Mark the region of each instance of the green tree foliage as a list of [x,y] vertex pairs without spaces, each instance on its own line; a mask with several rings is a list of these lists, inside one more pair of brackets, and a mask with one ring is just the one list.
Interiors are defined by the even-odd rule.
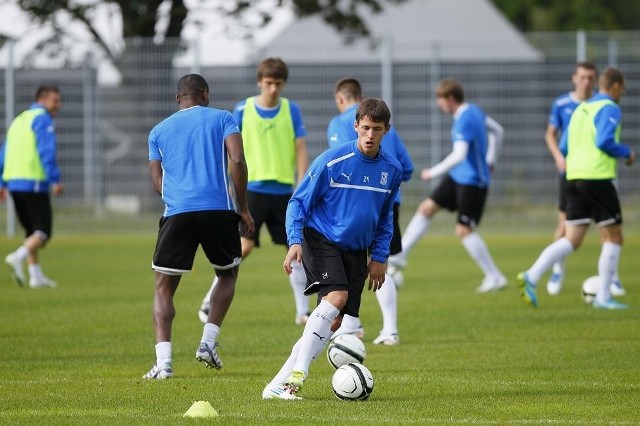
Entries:
[[517,28],[523,31],[573,31],[580,29],[595,31],[622,30],[635,30],[640,29],[640,1],[636,0],[491,0]]

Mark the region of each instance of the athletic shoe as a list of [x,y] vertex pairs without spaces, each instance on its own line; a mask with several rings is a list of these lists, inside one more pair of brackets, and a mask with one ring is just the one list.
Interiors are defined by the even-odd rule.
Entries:
[[221,360],[217,352],[216,347],[218,346],[217,342],[212,349],[206,343],[202,342],[196,352],[196,360],[200,362],[204,362],[207,368],[221,369],[223,365]]
[[403,286],[405,281],[404,276],[402,269],[394,265],[389,264],[387,268],[387,274],[390,275],[393,280],[396,287],[398,289]]
[[619,280],[614,279],[611,284],[610,289],[611,295],[614,296],[622,296],[626,295],[626,291]]
[[16,257],[15,253],[9,253],[5,258],[5,262],[11,271],[12,277],[15,283],[20,286],[24,286],[26,282],[26,278],[23,267],[23,262]]
[[517,283],[521,290],[520,294],[522,299],[524,303],[533,307],[537,307],[538,305],[536,293],[536,285],[530,282],[525,272],[522,272],[517,275]]
[[272,399],[295,400],[302,400],[303,398],[295,395],[295,392],[292,392],[289,388],[284,385],[279,386],[271,388],[267,387],[263,390],[262,397],[265,400]]
[[288,389],[291,394],[295,396],[298,392],[302,389],[304,381],[306,378],[306,373],[302,371],[292,371],[292,372],[287,379],[284,388]]
[[400,343],[398,334],[394,334],[386,335],[380,334],[377,338],[373,340],[373,344],[380,345],[380,344],[388,346],[398,345]]
[[407,264],[407,260],[400,257],[398,256],[400,255],[393,255],[388,257],[388,267],[392,266],[399,270],[402,270],[406,268]]
[[334,340],[337,337],[341,335],[347,334],[351,334],[361,339],[363,338],[365,334],[364,329],[361,324],[360,327],[356,329],[352,330],[346,330],[341,327],[331,336],[330,340]]
[[562,289],[563,279],[563,275],[556,273],[552,273],[547,284],[547,290],[548,294],[553,295],[558,295]]
[[476,293],[485,293],[497,291],[504,289],[506,287],[507,279],[502,275],[497,277],[489,276],[485,277],[483,281],[480,286],[476,288]]
[[604,302],[600,302],[596,299],[593,300],[592,306],[597,309],[620,310],[627,309],[628,305],[619,302],[611,298],[608,301]]
[[39,288],[56,288],[58,284],[54,281],[43,275],[39,277],[31,277],[29,281],[29,284],[30,288],[38,289]]
[[151,379],[159,379],[157,380],[172,378],[173,376],[173,372],[171,363],[166,363],[162,368],[158,368],[155,364],[142,378],[147,380]]
[[205,325],[208,321],[208,316],[210,309],[210,302],[203,302],[198,312],[198,314],[200,321]]
[[305,325],[307,322],[309,318],[310,313],[307,313],[302,315],[296,316],[295,320],[295,324],[298,325]]

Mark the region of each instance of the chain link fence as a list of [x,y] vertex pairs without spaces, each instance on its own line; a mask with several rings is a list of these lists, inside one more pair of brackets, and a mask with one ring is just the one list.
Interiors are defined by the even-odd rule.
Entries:
[[[557,176],[553,162],[543,140],[551,101],[557,96],[572,89],[571,74],[577,60],[590,59],[601,69],[614,64],[625,73],[627,80],[626,94],[621,103],[624,112],[622,140],[638,149],[640,137],[640,56],[637,49],[640,39],[640,32],[598,33],[526,33],[527,41],[542,54],[539,60],[445,62],[393,61],[393,52],[372,52],[372,63],[297,63],[288,61],[290,77],[283,94],[301,105],[308,134],[307,142],[312,160],[327,147],[326,127],[331,117],[337,113],[333,99],[333,86],[340,77],[353,76],[359,79],[367,96],[391,98],[392,120],[412,156],[416,169],[413,180],[403,186],[402,223],[406,224],[420,201],[429,195],[433,184],[419,181],[419,170],[439,161],[452,150],[449,135],[451,119],[437,109],[433,91],[437,80],[452,76],[463,83],[468,101],[478,104],[505,127],[505,143],[494,177],[483,225],[484,232],[516,233],[547,232],[551,235],[556,218]],[[237,101],[257,93],[254,63],[243,66],[208,67],[194,61],[185,68],[183,56],[180,67],[174,66],[176,56],[186,48],[179,40],[168,40],[161,46],[150,40],[126,40],[125,52],[115,65],[118,72],[116,83],[101,84],[97,69],[90,59],[84,67],[70,69],[25,69],[9,64],[0,75],[0,83],[5,95],[0,110],[5,119],[0,125],[0,134],[5,135],[10,120],[31,103],[37,86],[45,82],[59,85],[63,98],[63,107],[57,119],[59,150],[58,158],[66,188],[65,195],[54,200],[55,233],[154,232],[163,205],[152,189],[147,166],[147,134],[154,125],[176,110],[175,88],[178,77],[196,70],[207,79],[211,88],[212,106],[231,110]],[[618,185],[625,215],[625,233],[637,233],[640,202],[636,168],[620,166]],[[9,208],[0,210],[0,225],[10,233],[16,227]],[[434,232],[451,232],[451,226],[434,227]],[[11,44],[6,44],[0,53],[10,55]]]

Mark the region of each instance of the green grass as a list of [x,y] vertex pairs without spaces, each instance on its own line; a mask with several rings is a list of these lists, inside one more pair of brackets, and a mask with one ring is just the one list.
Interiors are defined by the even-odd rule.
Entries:
[[[400,346],[381,348],[370,343],[382,325],[374,295],[365,294],[361,312],[366,332],[367,364],[376,379],[374,393],[368,402],[353,403],[336,400],[330,388],[332,369],[323,355],[312,366],[301,402],[261,401],[261,389],[280,367],[301,331],[294,323],[293,301],[287,279],[281,269],[284,249],[267,245],[253,254],[243,266],[233,306],[224,323],[220,339],[224,370],[208,371],[193,358],[203,328],[195,313],[213,274],[200,252],[193,272],[185,277],[176,296],[177,317],[174,324],[173,353],[175,379],[145,383],[141,378],[155,360],[151,313],[153,278],[150,265],[155,236],[61,236],[54,239],[41,258],[46,272],[60,283],[57,290],[18,289],[4,273],[0,303],[0,424],[200,424],[218,422],[225,424],[507,424],[639,424],[640,389],[640,265],[637,261],[640,238],[627,238],[621,264],[622,278],[630,294],[622,299],[631,305],[630,310],[617,312],[596,311],[583,303],[579,296],[580,281],[595,273],[599,246],[594,230],[583,247],[568,260],[569,276],[562,294],[551,298],[541,287],[538,310],[524,306],[518,297],[513,276],[530,265],[549,239],[542,237],[487,236],[487,241],[498,263],[510,280],[507,290],[486,296],[473,293],[482,276],[454,236],[428,235],[412,254],[404,285],[399,294]],[[185,419],[181,415],[197,400],[208,400],[221,416],[214,420]],[[7,253],[19,243],[18,239],[0,240],[0,253]]]

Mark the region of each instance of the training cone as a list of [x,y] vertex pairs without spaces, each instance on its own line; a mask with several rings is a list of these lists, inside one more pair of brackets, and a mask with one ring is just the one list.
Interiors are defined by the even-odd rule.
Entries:
[[195,401],[192,405],[185,413],[182,417],[216,417],[219,415],[215,409],[211,405],[208,401]]

